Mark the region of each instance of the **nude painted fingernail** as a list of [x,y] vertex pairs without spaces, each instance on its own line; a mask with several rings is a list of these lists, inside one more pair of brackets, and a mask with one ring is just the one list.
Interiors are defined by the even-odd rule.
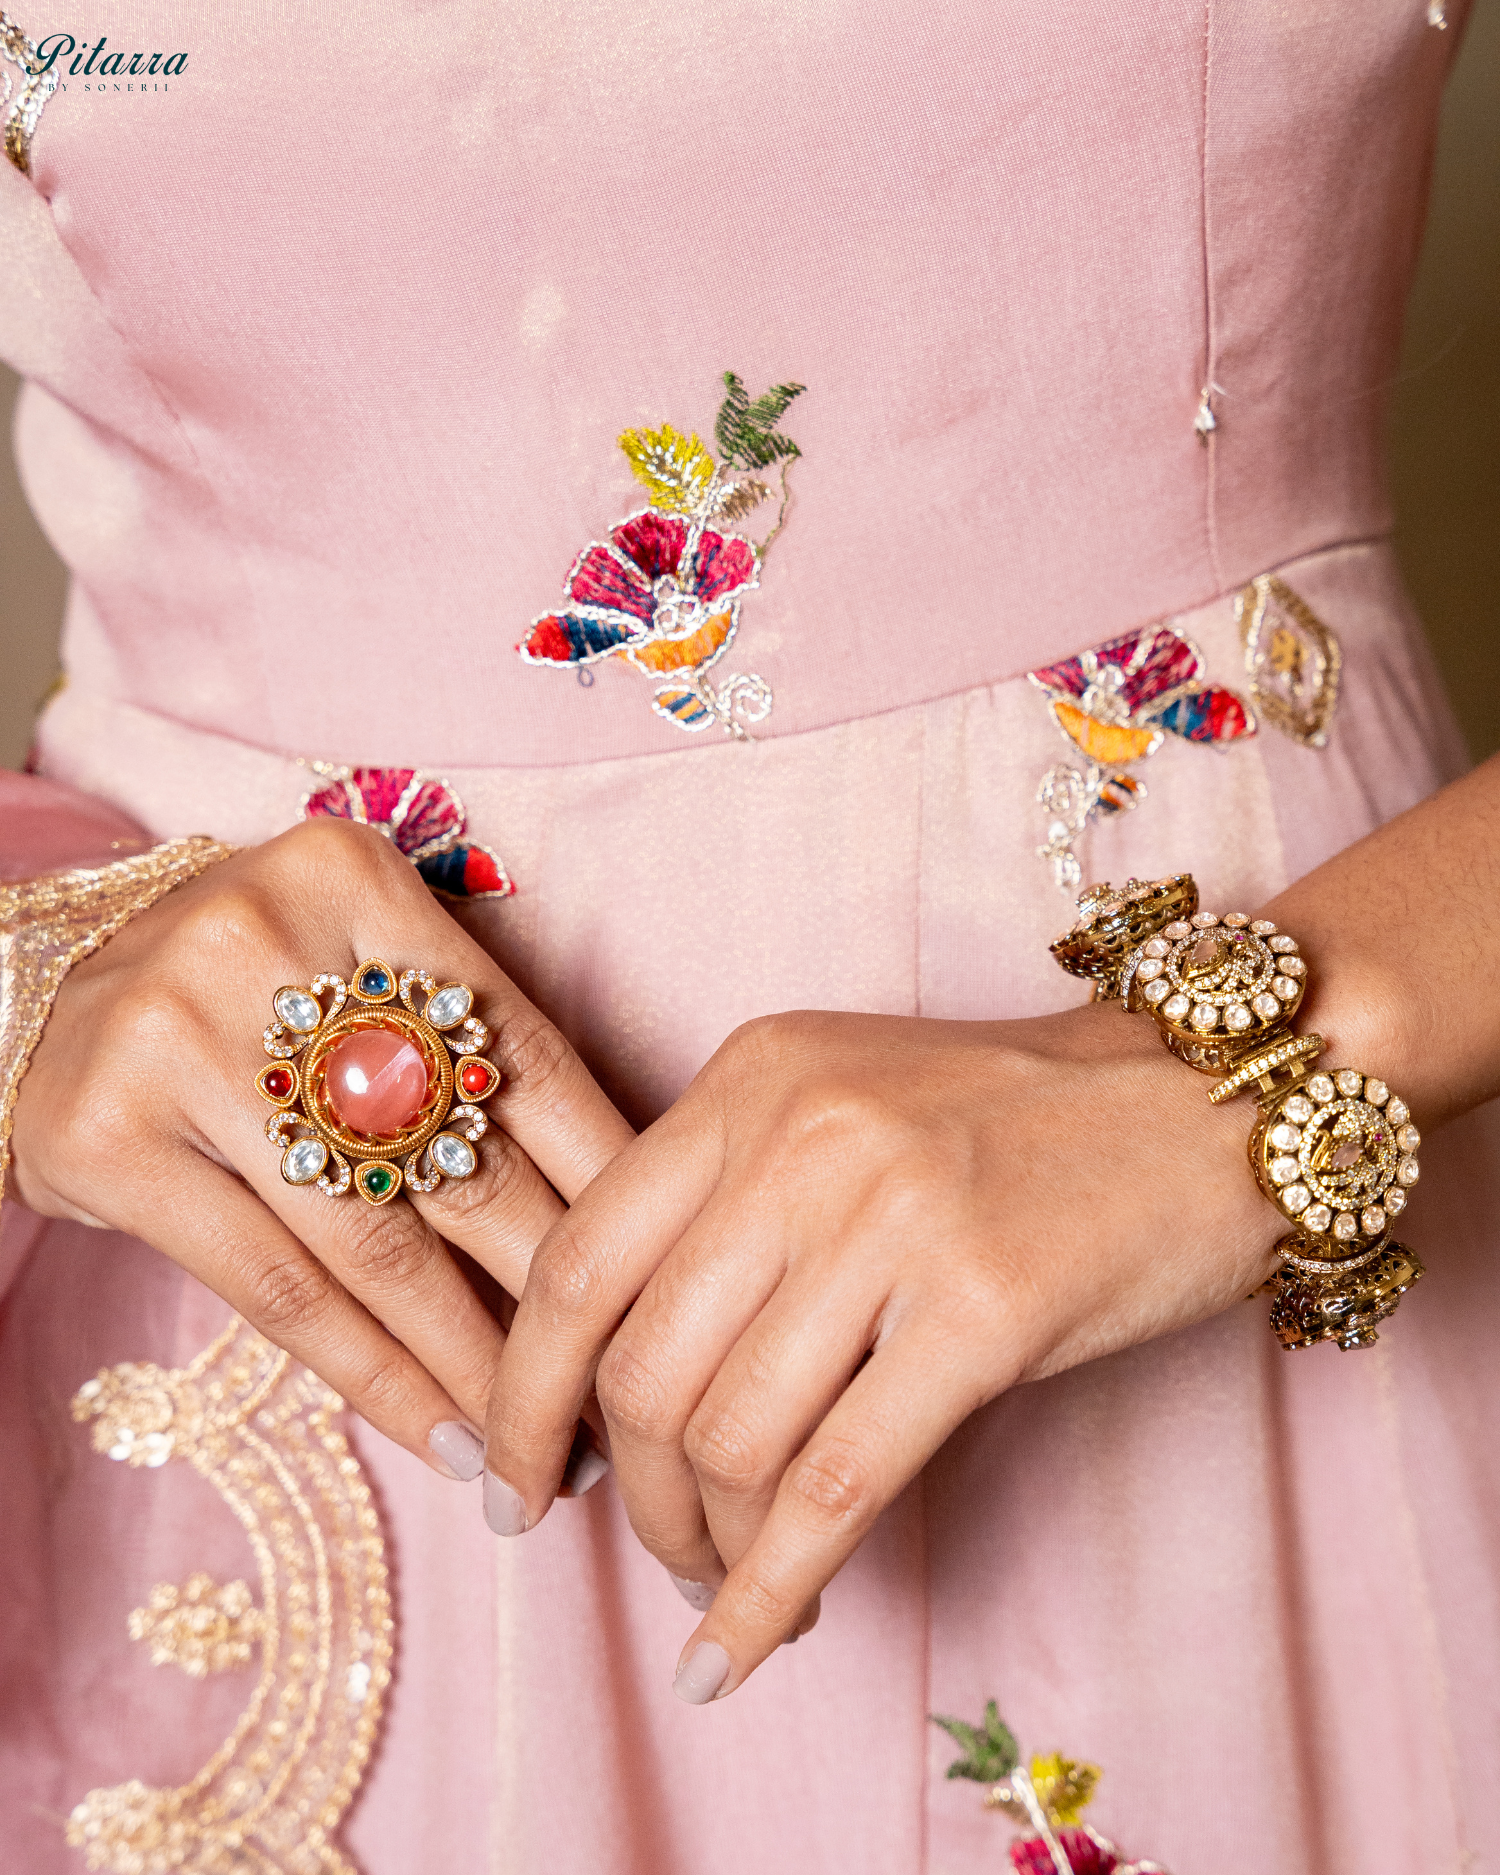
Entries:
[[715,1643],[700,1643],[679,1670],[673,1685],[674,1694],[686,1703],[697,1705],[709,1703],[719,1692],[730,1672],[730,1660],[724,1649]]
[[483,1497],[484,1518],[489,1528],[497,1535],[511,1537],[524,1533],[528,1527],[528,1518],[524,1501],[516,1491],[493,1473],[486,1470],[484,1478]]
[[429,1447],[436,1458],[460,1481],[471,1481],[480,1475],[484,1461],[484,1443],[479,1435],[462,1422],[439,1422],[429,1433]]
[[668,1571],[669,1577],[683,1599],[697,1612],[706,1613],[711,1608],[718,1592],[713,1586],[687,1578],[681,1578]]
[[610,1461],[596,1450],[591,1448],[573,1457],[566,1468],[561,1482],[560,1495],[576,1498],[583,1496],[611,1470]]

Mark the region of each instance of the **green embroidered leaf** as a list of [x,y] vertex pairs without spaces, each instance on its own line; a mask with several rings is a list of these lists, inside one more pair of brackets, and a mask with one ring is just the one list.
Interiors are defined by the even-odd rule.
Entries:
[[765,469],[777,461],[799,457],[801,453],[794,441],[779,432],[776,426],[793,400],[807,388],[799,383],[776,385],[752,403],[741,379],[733,371],[723,374],[727,392],[715,422],[715,435],[725,463],[748,470]]
[[989,1784],[999,1783],[1014,1770],[1020,1758],[1019,1747],[1013,1735],[1000,1718],[996,1701],[987,1702],[982,1731],[962,1721],[930,1714],[931,1722],[944,1729],[961,1747],[966,1755],[950,1764],[947,1773],[948,1778],[962,1777]]
[[757,478],[751,478],[741,482],[727,484],[720,489],[713,510],[713,518],[733,522],[743,519],[770,496],[772,491],[769,485]]
[[653,506],[667,512],[693,513],[703,502],[715,475],[715,462],[697,436],[680,434],[667,422],[655,430],[628,430],[618,439],[636,477],[650,492]]

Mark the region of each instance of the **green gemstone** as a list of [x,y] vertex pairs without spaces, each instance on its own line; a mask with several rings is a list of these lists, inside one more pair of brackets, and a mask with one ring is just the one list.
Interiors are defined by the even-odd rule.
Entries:
[[395,1181],[395,1176],[389,1168],[383,1165],[377,1165],[366,1168],[361,1177],[365,1188],[372,1196],[383,1197],[390,1191]]

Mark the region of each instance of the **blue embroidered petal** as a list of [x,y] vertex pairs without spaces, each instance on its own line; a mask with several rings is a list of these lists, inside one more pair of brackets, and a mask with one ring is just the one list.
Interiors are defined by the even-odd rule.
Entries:
[[611,654],[621,646],[643,636],[642,628],[630,617],[618,613],[570,611],[545,615],[533,622],[524,643],[519,647],[522,659],[534,663],[566,665],[588,663]]

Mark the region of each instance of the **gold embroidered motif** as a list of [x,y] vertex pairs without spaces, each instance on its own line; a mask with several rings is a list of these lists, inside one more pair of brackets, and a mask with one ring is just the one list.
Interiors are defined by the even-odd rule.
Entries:
[[98,948],[136,914],[236,850],[204,836],[196,835],[169,841],[142,854],[97,868],[84,868],[0,886],[0,1193],[3,1197],[14,1108],[22,1080],[68,969]]
[[246,1665],[264,1632],[264,1619],[247,1584],[241,1579],[219,1587],[207,1573],[196,1572],[181,1586],[165,1583],[154,1586],[147,1605],[131,1612],[128,1624],[131,1639],[149,1642],[153,1665],[176,1665],[194,1679]]
[[[100,1372],[73,1399],[74,1419],[91,1423],[94,1450],[129,1465],[151,1467],[184,1459],[216,1490],[245,1530],[259,1568],[260,1609],[254,1609],[243,1583],[216,1590],[208,1576],[193,1576],[182,1591],[160,1587],[131,1623],[186,1671],[217,1670],[216,1650],[253,1641],[260,1649],[262,1670],[236,1726],[190,1783],[175,1789],[152,1788],[137,1780],[90,1792],[70,1813],[66,1841],[84,1852],[88,1868],[116,1875],[250,1875],[355,1875],[331,1838],[362,1778],[378,1730],[394,1633],[382,1531],[369,1486],[336,1421],[342,1400],[237,1318],[191,1364],[179,1370],[128,1362]],[[194,1630],[194,1610],[214,1611],[224,1632]]]
[[1339,692],[1342,656],[1337,638],[1285,582],[1273,575],[1261,575],[1241,590],[1236,600],[1236,618],[1240,626],[1253,700],[1265,717],[1281,732],[1308,747],[1325,747]]
[[[3,115],[3,142],[6,156],[23,175],[30,176],[30,150],[33,135],[45,104],[56,88],[56,80],[41,70],[37,49],[17,24],[0,9],[0,111]],[[22,77],[16,81],[5,68],[6,63],[17,67]]]

